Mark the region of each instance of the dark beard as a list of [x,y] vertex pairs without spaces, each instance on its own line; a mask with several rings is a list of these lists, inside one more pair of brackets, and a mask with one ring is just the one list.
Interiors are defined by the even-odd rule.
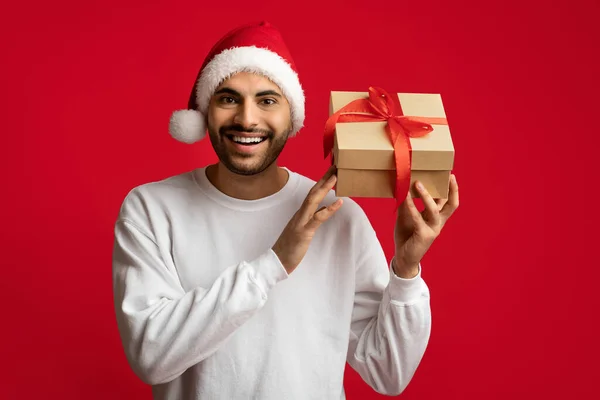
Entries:
[[[261,173],[272,165],[276,161],[286,144],[291,128],[290,128],[280,135],[276,135],[274,131],[254,128],[247,129],[240,125],[222,126],[217,134],[209,125],[208,129],[211,142],[216,153],[222,164],[230,171],[236,174],[249,176]],[[269,143],[266,152],[259,156],[260,160],[250,168],[240,165],[234,161],[234,158],[251,158],[257,155],[235,153],[237,154],[233,157],[226,147],[225,140],[229,140],[225,135],[232,132],[258,133],[266,136],[266,141]]]

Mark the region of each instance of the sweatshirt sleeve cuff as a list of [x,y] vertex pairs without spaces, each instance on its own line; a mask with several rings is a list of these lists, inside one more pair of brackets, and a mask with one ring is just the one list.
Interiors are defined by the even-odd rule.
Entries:
[[404,304],[414,303],[424,297],[429,297],[429,291],[421,275],[421,266],[419,263],[419,270],[416,276],[408,279],[397,276],[393,270],[391,261],[389,266],[390,280],[389,286],[390,298],[392,301]]
[[252,264],[254,272],[251,276],[251,278],[257,286],[258,286],[266,293],[279,282],[288,278],[289,276],[279,259],[272,249],[271,249],[257,258]]

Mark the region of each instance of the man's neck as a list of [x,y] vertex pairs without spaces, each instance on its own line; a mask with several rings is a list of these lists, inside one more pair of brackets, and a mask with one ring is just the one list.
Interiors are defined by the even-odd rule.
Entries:
[[247,176],[236,174],[230,171],[221,163],[206,166],[206,175],[211,184],[223,193],[231,197],[244,200],[255,200],[269,196],[278,192],[284,187],[289,178],[288,172],[284,169],[279,167],[274,163],[261,173]]

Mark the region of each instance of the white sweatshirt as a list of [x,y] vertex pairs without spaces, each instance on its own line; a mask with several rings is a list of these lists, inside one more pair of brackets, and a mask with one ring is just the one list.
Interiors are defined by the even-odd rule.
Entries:
[[[284,188],[274,195],[255,201],[234,199],[217,190],[206,177],[204,167],[194,171],[137,187],[126,196],[116,223],[113,262],[114,299],[118,326],[127,358],[134,372],[151,387],[156,400],[229,399],[291,400],[298,399],[344,399],[343,377],[346,360],[376,392],[393,395],[399,394],[410,381],[424,353],[429,339],[431,318],[428,289],[420,274],[412,279],[400,279],[389,266],[375,232],[362,209],[348,198],[340,210],[318,230],[304,259],[295,271],[288,275],[271,248],[315,182],[288,169],[289,179]],[[323,203],[328,205],[337,198],[332,191]]]

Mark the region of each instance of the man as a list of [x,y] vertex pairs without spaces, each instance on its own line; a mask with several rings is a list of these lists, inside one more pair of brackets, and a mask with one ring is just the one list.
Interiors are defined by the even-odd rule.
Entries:
[[337,177],[331,168],[318,183],[276,164],[287,139],[297,133],[304,122],[304,95],[293,62],[277,30],[267,23],[247,25],[232,31],[214,46],[201,68],[186,110],[175,111],[170,122],[170,135],[188,144],[204,138],[206,130],[220,162],[133,189],[125,198],[116,224],[113,263],[114,297],[118,326],[127,358],[134,372],[152,387],[154,399],[344,399],[343,372],[347,361],[376,392],[393,395],[404,391],[424,354],[430,335],[429,291],[421,276],[420,261],[458,204],[458,186],[453,178],[448,201],[435,201],[421,189],[426,209],[420,214],[409,196],[398,211],[395,233],[396,255],[389,266],[365,212],[351,199],[336,199],[332,190]]

